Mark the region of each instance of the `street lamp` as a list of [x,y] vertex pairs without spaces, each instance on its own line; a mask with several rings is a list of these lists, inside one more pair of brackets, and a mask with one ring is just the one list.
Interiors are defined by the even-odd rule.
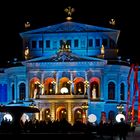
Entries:
[[124,108],[123,104],[119,104],[118,106],[117,104],[118,113],[122,114]]
[[86,94],[87,94],[87,89],[89,86],[89,81],[85,80],[84,82]]
[[81,107],[82,107],[83,113],[82,117],[83,119],[83,123],[86,123],[86,118],[87,114],[88,104],[87,103],[83,103]]
[[125,117],[123,113],[122,114],[124,107],[124,105],[120,103],[120,104],[117,105],[118,113],[116,116],[116,121],[119,122],[120,122],[123,117],[123,120],[125,120]]

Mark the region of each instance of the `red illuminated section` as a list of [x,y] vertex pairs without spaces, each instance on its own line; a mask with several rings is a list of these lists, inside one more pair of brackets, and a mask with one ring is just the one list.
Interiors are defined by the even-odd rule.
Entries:
[[131,117],[131,125],[135,124],[134,123],[134,114],[135,116],[134,111],[135,113],[134,109],[136,94],[138,91],[138,124],[140,124],[140,94],[138,82],[138,74],[139,66],[137,65],[132,64],[129,72],[128,79],[127,78],[128,82],[127,80],[128,84],[128,95],[127,99],[126,114],[126,121],[128,121],[128,114],[130,99],[130,78],[132,70],[134,71],[134,91],[132,100],[132,104]]
[[140,124],[140,91],[139,89],[138,100],[138,124]]
[[137,65],[133,68],[134,72],[134,92],[132,102],[132,112],[131,123],[133,126],[134,122],[134,106],[136,94],[137,90],[139,94],[138,78],[138,65]]
[[127,80],[128,88],[128,94],[127,99],[126,112],[126,121],[128,121],[128,113],[130,101],[130,78],[132,70],[134,66],[134,64],[132,64],[130,69],[129,72]]

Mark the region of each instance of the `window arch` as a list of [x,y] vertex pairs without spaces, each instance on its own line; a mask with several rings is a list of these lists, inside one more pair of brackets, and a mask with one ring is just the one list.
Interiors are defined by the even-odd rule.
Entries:
[[80,83],[79,81],[76,85],[76,94],[80,94],[78,95],[83,94],[84,94],[84,83],[80,81]]
[[81,108],[77,108],[74,112],[74,122],[81,121],[79,122],[83,122],[82,113],[83,115],[83,110]]
[[91,83],[90,84],[91,89],[90,87],[91,90],[91,99],[94,99],[99,98],[99,86],[98,82],[94,81]]
[[74,94],[76,94],[83,95],[85,91],[84,90],[84,79],[82,77],[78,77],[74,79]]
[[19,88],[19,99],[21,100],[25,100],[26,88],[25,83],[20,83]]
[[120,100],[125,100],[125,87],[124,83],[121,83],[120,88]]
[[69,82],[68,84],[69,78],[65,77],[62,77],[59,81],[59,93],[62,94],[63,94],[61,90],[64,88],[66,88],[68,91],[64,94],[70,94],[70,85]]
[[44,95],[51,94],[55,94],[55,91],[56,83],[54,78],[48,77],[49,78],[45,79],[44,86],[44,94],[43,92]]
[[30,81],[30,93],[29,97],[32,98],[39,98],[39,97],[41,90],[39,84],[40,86],[40,79],[36,77],[33,77]]
[[96,99],[99,99],[101,95],[100,94],[100,79],[97,77],[92,77],[90,80],[90,99],[94,99],[92,100]]
[[109,82],[108,85],[108,99],[111,100],[115,100],[115,83],[113,82]]
[[114,122],[115,120],[115,112],[113,111],[109,111],[108,116],[108,120]]

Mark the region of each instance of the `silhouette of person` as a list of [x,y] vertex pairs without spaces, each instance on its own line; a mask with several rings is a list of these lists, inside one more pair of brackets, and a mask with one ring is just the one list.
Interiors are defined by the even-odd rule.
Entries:
[[120,119],[119,128],[119,136],[120,140],[126,140],[127,132],[127,124],[125,123],[123,118]]

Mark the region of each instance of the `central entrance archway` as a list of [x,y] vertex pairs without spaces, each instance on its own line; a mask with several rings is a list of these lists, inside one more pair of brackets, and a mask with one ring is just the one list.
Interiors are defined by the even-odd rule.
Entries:
[[68,114],[67,116],[67,111],[65,107],[59,107],[58,109],[57,107],[56,114],[56,119],[59,120],[59,121],[64,119],[67,120],[68,116],[67,118]]
[[74,122],[78,122],[77,121],[83,122],[83,116],[82,118],[83,112],[84,111],[80,108],[76,108],[74,112]]

